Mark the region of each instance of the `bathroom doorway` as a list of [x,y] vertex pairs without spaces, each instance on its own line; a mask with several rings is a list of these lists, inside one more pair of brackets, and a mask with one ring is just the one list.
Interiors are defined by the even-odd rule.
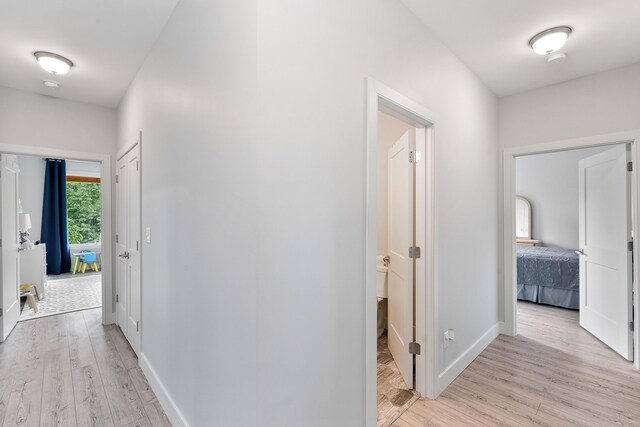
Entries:
[[433,122],[428,119],[431,115],[425,109],[379,83],[369,80],[367,128],[368,155],[367,270],[367,416],[379,426],[389,426],[421,396],[435,398],[435,373],[436,356],[434,339],[436,327],[434,243],[435,219],[434,213]]

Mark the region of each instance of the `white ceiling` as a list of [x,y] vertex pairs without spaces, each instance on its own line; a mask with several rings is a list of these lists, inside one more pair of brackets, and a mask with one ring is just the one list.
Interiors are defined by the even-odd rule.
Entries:
[[[144,59],[170,16],[178,0],[1,0],[0,5],[0,50],[3,55],[0,65],[0,85],[43,94],[110,107],[117,106]],[[36,50],[49,51],[60,54],[72,60],[76,64],[66,76],[54,76],[41,69],[32,54]],[[61,88],[54,90],[44,87],[42,82],[45,78],[61,83]]]
[[[508,95],[635,63],[640,62],[640,0],[401,0],[498,96]],[[535,54],[528,46],[528,42],[533,35],[548,28],[561,25],[571,26],[574,31],[561,51],[568,54],[567,60],[559,64],[546,64],[546,58]]]

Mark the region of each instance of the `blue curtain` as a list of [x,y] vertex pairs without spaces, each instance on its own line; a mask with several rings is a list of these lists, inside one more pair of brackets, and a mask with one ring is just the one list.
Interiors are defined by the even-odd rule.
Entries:
[[46,244],[47,260],[47,274],[60,274],[70,271],[71,262],[68,232],[66,183],[66,165],[65,160],[53,159],[47,159],[46,164],[43,205],[41,237],[41,241]]

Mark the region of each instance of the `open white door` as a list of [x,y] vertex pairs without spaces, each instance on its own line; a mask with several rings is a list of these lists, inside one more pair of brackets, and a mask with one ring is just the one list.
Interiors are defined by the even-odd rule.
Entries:
[[633,360],[633,334],[630,324],[632,320],[632,253],[627,245],[632,240],[631,227],[631,187],[630,174],[627,170],[629,147],[625,145],[620,145],[606,151],[579,161],[579,213],[580,273],[580,325],[585,329],[628,360]]
[[1,341],[5,340],[16,325],[20,315],[19,288],[19,262],[18,251],[19,247],[18,232],[18,178],[19,170],[16,156],[2,154],[0,158],[0,229],[0,238],[1,252],[0,267],[2,282],[0,295],[1,299],[0,306],[1,326],[2,330],[0,335]]
[[116,277],[117,293],[116,297],[117,317],[118,324],[135,352],[139,355],[141,346],[140,331],[141,297],[141,282],[140,259],[141,248],[140,235],[140,154],[139,143],[117,161],[116,198],[116,240],[117,258]]
[[414,264],[408,253],[414,241],[414,167],[410,160],[410,153],[415,142],[415,136],[407,131],[388,151],[388,221],[388,240],[390,260],[388,274],[388,343],[389,349],[408,387],[413,389],[413,361],[414,357],[409,350],[409,345],[413,339],[414,312],[413,307]]

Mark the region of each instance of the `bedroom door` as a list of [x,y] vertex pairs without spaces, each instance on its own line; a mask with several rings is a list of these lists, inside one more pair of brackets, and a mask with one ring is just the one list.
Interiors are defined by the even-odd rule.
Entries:
[[414,165],[410,159],[410,153],[415,145],[415,136],[407,132],[388,150],[388,243],[389,247],[388,292],[388,343],[389,349],[408,387],[413,389],[413,376],[414,356],[410,353],[409,344],[413,341],[414,321],[414,262],[410,255],[410,247],[414,245]]
[[141,251],[140,234],[140,155],[139,143],[127,153],[117,161],[116,197],[117,205],[116,228],[116,245],[118,257],[117,264],[117,293],[116,300],[118,323],[134,351],[139,355],[141,343],[140,325],[141,315],[141,284],[140,255]]
[[633,332],[631,327],[632,315],[632,252],[628,246],[632,239],[631,226],[631,178],[627,168],[627,163],[630,156],[630,148],[626,145],[620,145],[606,151],[579,161],[579,216],[580,270],[580,325],[629,361],[633,359]]
[[20,315],[19,286],[19,270],[18,209],[18,178],[19,170],[16,156],[2,154],[0,158],[0,246],[1,250],[0,265],[2,284],[0,292],[0,312],[1,320],[0,343],[6,339],[16,325]]

